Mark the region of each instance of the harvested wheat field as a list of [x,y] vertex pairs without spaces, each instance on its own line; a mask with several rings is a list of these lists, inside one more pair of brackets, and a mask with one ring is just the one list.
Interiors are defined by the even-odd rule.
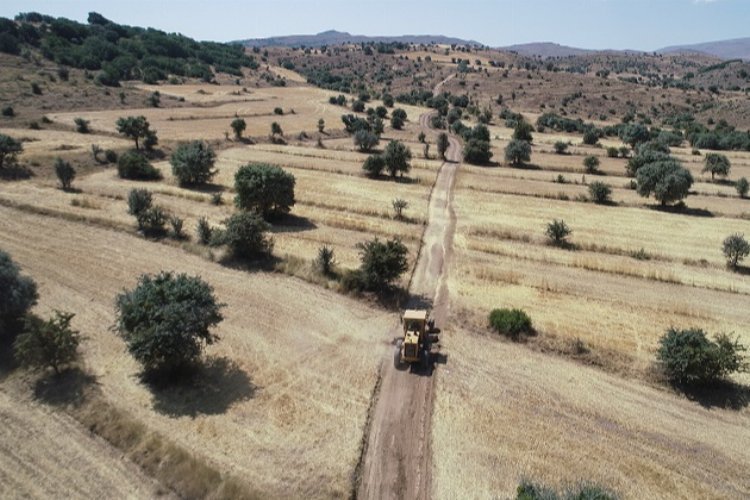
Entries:
[[[73,324],[86,336],[82,353],[91,372],[98,380],[107,399],[154,430],[269,496],[343,497],[348,494],[369,399],[385,346],[383,333],[393,327],[394,316],[288,277],[235,271],[164,245],[155,244],[127,234],[1,208],[3,245],[40,285],[40,313],[47,314],[52,307],[78,312]],[[213,286],[220,301],[226,302],[225,318],[216,331],[222,341],[208,349],[208,377],[201,389],[151,390],[139,381],[139,367],[127,353],[121,340],[108,329],[113,323],[113,299],[125,287],[133,287],[140,273],[153,273],[164,269],[198,275]]]
[[2,498],[87,498],[94,499],[106,497],[169,498],[166,491],[155,481],[142,473],[136,465],[124,460],[119,452],[101,439],[89,433],[70,417],[29,399],[0,389],[0,483],[3,487]]

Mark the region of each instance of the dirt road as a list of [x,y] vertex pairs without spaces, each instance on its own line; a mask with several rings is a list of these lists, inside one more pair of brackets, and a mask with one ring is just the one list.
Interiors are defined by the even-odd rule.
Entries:
[[[427,369],[397,367],[393,360],[389,359],[382,365],[380,386],[376,402],[370,417],[369,434],[366,439],[357,498],[397,498],[422,499],[431,497],[431,451],[430,447],[431,423],[435,378],[433,374],[433,362],[441,360],[439,352]],[[442,165],[430,197],[428,225],[425,230],[421,249],[411,282],[408,308],[424,307],[431,309],[437,325],[443,325],[447,317],[448,295],[445,272],[450,255],[455,225],[455,217],[451,203],[456,171],[461,159],[459,140],[451,137],[446,162]],[[422,128],[428,128],[430,113],[419,116]],[[401,333],[400,325],[396,325],[391,333],[395,341]]]

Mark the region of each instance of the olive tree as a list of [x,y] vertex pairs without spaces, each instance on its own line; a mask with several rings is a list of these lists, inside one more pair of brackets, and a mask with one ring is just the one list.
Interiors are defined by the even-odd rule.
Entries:
[[589,184],[588,188],[591,199],[594,203],[601,204],[609,203],[612,191],[611,186],[605,183],[598,181],[596,181]]
[[363,169],[368,177],[377,178],[381,176],[386,166],[385,161],[382,155],[370,155],[363,164]]
[[217,244],[226,244],[233,257],[241,259],[256,259],[270,255],[273,249],[273,240],[266,234],[270,226],[258,214],[244,211],[232,215],[231,217],[224,221],[225,229],[219,233],[218,241],[212,243]]
[[36,304],[38,297],[37,286],[33,279],[20,273],[20,268],[11,258],[9,254],[0,249],[0,292],[0,328],[0,333],[14,328],[19,320],[23,318],[32,306]]
[[554,219],[553,221],[547,224],[545,232],[551,243],[558,246],[565,246],[567,242],[567,237],[573,232],[562,219],[560,220]]
[[211,146],[202,141],[193,141],[189,143],[180,144],[175,150],[170,159],[173,174],[177,179],[180,185],[184,186],[205,184],[211,180],[217,172],[214,168],[216,156]]
[[647,164],[637,170],[637,193],[645,198],[653,194],[655,199],[659,201],[662,206],[681,200],[687,196],[693,183],[693,178],[689,170],[683,167],[678,161],[670,159]]
[[237,117],[232,121],[230,125],[234,132],[236,140],[240,140],[244,131],[246,128],[246,123],[244,119]]
[[155,275],[142,275],[134,289],[124,291],[116,297],[115,305],[116,313],[115,330],[124,340],[130,353],[147,371],[178,368],[192,364],[199,359],[205,345],[212,344],[219,338],[209,330],[222,320],[221,308],[225,306],[217,302],[213,288],[200,278],[171,272],[161,272]]
[[139,139],[144,139],[144,145],[149,149],[149,143],[156,144],[156,139],[155,132],[150,129],[150,125],[145,116],[131,116],[119,118],[116,122],[117,131],[121,134],[133,140],[134,140],[136,149],[139,149]]
[[409,162],[412,158],[411,150],[399,141],[390,141],[383,154],[383,158],[385,162],[385,166],[391,176],[395,178],[398,173],[402,175],[409,172],[411,166]]
[[6,167],[15,165],[17,157],[17,155],[23,151],[23,147],[21,142],[5,134],[0,134],[0,170]]
[[367,130],[361,129],[354,132],[353,139],[354,145],[358,147],[359,151],[364,152],[370,152],[373,148],[379,144],[379,136],[376,134]]
[[745,177],[741,177],[743,178],[738,179],[735,185],[738,195],[742,198],[746,197],[750,188],[750,182]]
[[295,180],[294,176],[277,166],[263,163],[250,163],[239,168],[235,175],[235,188],[236,192],[235,203],[238,208],[246,210],[255,210],[265,219],[287,213],[295,203],[295,198],[294,194]]
[[586,173],[593,174],[598,172],[598,168],[600,164],[600,161],[598,157],[594,155],[588,155],[583,159],[583,163]]
[[528,142],[520,140],[511,140],[505,148],[505,160],[509,162],[514,166],[520,166],[529,161],[531,157],[531,147]]
[[50,367],[59,375],[61,367],[75,361],[78,356],[78,349],[81,338],[80,333],[69,326],[74,314],[55,311],[54,316],[46,321],[35,317],[28,318],[23,332],[18,336],[13,345],[15,359],[22,365],[39,369]]
[[440,133],[437,139],[437,144],[438,154],[440,155],[441,159],[446,160],[446,153],[450,145],[448,134],[443,132],[444,133]]
[[730,161],[726,155],[714,153],[709,153],[705,155],[704,162],[704,166],[701,172],[710,172],[712,177],[712,182],[715,178],[715,174],[724,177],[728,176],[731,166]]
[[736,269],[741,261],[750,254],[750,244],[741,233],[736,233],[728,236],[723,242],[722,250],[727,260],[727,264],[732,268]]
[[377,237],[372,240],[358,244],[361,260],[361,264],[358,270],[364,288],[373,291],[383,291],[391,287],[393,282],[406,271],[408,267],[407,258],[408,250],[398,237],[381,242]]

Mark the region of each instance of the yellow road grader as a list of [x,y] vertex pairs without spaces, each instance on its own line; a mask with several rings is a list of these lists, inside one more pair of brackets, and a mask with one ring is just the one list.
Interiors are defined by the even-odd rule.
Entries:
[[431,351],[431,343],[437,341],[440,330],[434,326],[434,319],[429,319],[427,310],[421,309],[413,309],[404,311],[402,320],[404,335],[400,342],[400,348],[396,356],[396,362],[402,365],[406,363],[412,364],[416,363],[420,363],[424,366],[428,365],[430,361]]

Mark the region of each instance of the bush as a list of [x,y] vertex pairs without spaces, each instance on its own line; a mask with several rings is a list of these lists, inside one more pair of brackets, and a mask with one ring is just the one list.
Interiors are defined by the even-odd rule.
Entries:
[[365,108],[365,103],[360,100],[356,100],[352,102],[352,110],[355,112],[364,112]]
[[392,284],[408,267],[407,258],[408,250],[398,237],[381,242],[377,237],[372,240],[358,244],[361,260],[361,264],[358,270],[361,288],[367,290],[382,292],[390,288]]
[[76,131],[80,133],[89,133],[90,131],[90,121],[86,120],[82,118],[79,117],[74,119],[74,122],[76,126]]
[[129,151],[122,154],[118,160],[118,174],[122,179],[139,180],[156,180],[161,179],[162,175],[149,161],[144,155],[136,151]]
[[723,334],[716,336],[715,341],[710,341],[703,330],[697,329],[678,330],[671,327],[660,340],[660,346],[657,352],[657,359],[669,380],[677,384],[696,385],[713,383],[733,373],[747,371],[748,366],[743,357],[742,352],[746,350],[745,346]]
[[572,233],[572,231],[563,220],[554,219],[553,221],[547,224],[545,233],[552,243],[558,246],[565,246],[567,237]]
[[748,182],[747,178],[743,177],[735,182],[735,187],[739,196],[742,198],[746,197],[750,188],[750,182]]
[[107,162],[112,163],[116,163],[118,160],[118,156],[116,152],[110,149],[106,150],[105,151],[105,158]]
[[333,272],[333,268],[335,264],[334,250],[330,246],[324,245],[318,248],[318,254],[316,258],[313,262],[313,267],[319,272],[325,276],[330,276]]
[[37,286],[32,278],[21,275],[19,267],[6,252],[0,250],[0,290],[3,290],[0,294],[0,332],[15,329],[19,320],[24,317],[31,307],[35,305],[38,299]]
[[78,348],[81,340],[80,333],[69,326],[74,314],[55,311],[54,316],[48,320],[43,321],[35,317],[31,317],[27,319],[24,331],[15,341],[13,346],[15,358],[21,365],[39,369],[51,367],[56,373],[60,373],[60,368],[75,361],[78,356]]
[[399,172],[402,175],[409,172],[411,167],[410,163],[409,163],[412,158],[411,152],[409,148],[399,141],[389,141],[382,156],[385,163],[385,167],[394,179]]
[[233,130],[235,134],[235,138],[240,141],[242,134],[246,128],[246,123],[244,119],[237,117],[232,121],[230,125]]
[[609,158],[616,158],[618,157],[620,152],[618,148],[614,147],[608,147],[606,151]]
[[473,138],[467,141],[464,147],[464,160],[470,163],[479,165],[488,163],[493,155],[490,145],[490,142]]
[[531,147],[529,143],[525,141],[515,140],[511,140],[505,148],[505,160],[509,162],[514,166],[520,166],[524,163],[530,161],[531,153]]
[[211,243],[213,234],[213,230],[210,225],[206,217],[199,217],[196,227],[196,232],[198,239],[201,244],[207,245]]
[[226,244],[229,248],[231,254],[234,258],[245,259],[254,259],[270,255],[273,249],[273,240],[265,235],[270,226],[257,214],[248,212],[240,212],[233,215],[228,219],[224,223],[226,227],[221,236],[221,241],[216,243]]
[[607,184],[599,181],[596,181],[589,184],[588,188],[590,196],[593,201],[598,204],[604,204],[610,202],[610,198],[612,191],[611,187]]
[[644,197],[648,197],[653,193],[655,198],[664,206],[669,203],[681,200],[687,196],[690,188],[693,183],[693,178],[690,171],[681,166],[681,164],[675,160],[666,160],[647,164],[637,170],[637,186],[638,194]]
[[118,294],[115,304],[117,317],[115,326],[116,330],[126,343],[130,354],[148,370],[178,368],[194,362],[200,357],[204,345],[213,343],[219,338],[210,332],[210,328],[217,325],[223,318],[219,310],[225,305],[217,303],[212,287],[198,277],[191,277],[184,274],[176,275],[170,272],[162,272],[156,275],[141,275],[135,289]]
[[589,128],[583,132],[583,143],[587,145],[596,145],[599,140],[599,136],[596,130],[592,128]]
[[489,316],[489,326],[498,333],[509,337],[515,340],[524,334],[528,335],[533,333],[532,322],[529,316],[523,310],[517,309],[496,309],[492,310]]
[[513,140],[517,140],[529,142],[529,143],[533,141],[532,130],[533,132],[533,126],[522,118],[523,119],[518,120],[514,128],[514,131],[512,137]]
[[166,233],[165,227],[169,218],[169,214],[161,206],[153,206],[140,213],[137,217],[137,220],[139,228],[146,236],[151,236],[155,237],[162,236]]
[[15,116],[15,112],[13,107],[9,105],[2,108],[2,116],[9,117],[13,117]]
[[178,179],[179,184],[183,186],[190,185],[201,185],[210,181],[217,172],[213,169],[216,157],[215,153],[209,145],[202,141],[194,141],[189,143],[179,145],[171,156],[170,160],[173,175]]
[[393,129],[400,130],[403,128],[405,122],[402,118],[394,114],[393,114],[391,118],[391,126]]
[[21,142],[11,137],[4,134],[0,134],[0,170],[6,167],[14,166],[16,163],[17,155],[23,151],[23,146]]
[[250,163],[239,168],[235,176],[235,186],[236,192],[235,203],[238,208],[246,210],[255,210],[265,219],[287,213],[295,203],[294,191],[295,183],[295,177],[277,166],[263,163]]
[[554,143],[554,149],[556,154],[560,154],[561,155],[566,153],[569,146],[566,142],[562,141],[558,141]]
[[56,175],[63,190],[67,191],[71,189],[73,180],[75,179],[76,173],[74,169],[70,163],[58,157],[55,161],[54,166]]
[[617,500],[618,496],[614,493],[598,485],[587,483],[581,483],[575,486],[566,488],[564,492],[560,493],[544,485],[539,484],[523,479],[517,488],[516,493],[516,500]]
[[277,115],[283,115],[284,113],[283,109],[280,107],[275,107],[274,110],[274,114]]
[[144,189],[134,188],[129,192],[128,199],[128,213],[133,216],[138,217],[147,210],[152,207],[152,195],[148,190]]
[[184,221],[182,218],[173,215],[169,218],[169,222],[171,227],[172,232],[172,236],[174,239],[181,240],[185,238],[185,235],[183,231]]
[[600,161],[598,157],[593,155],[589,155],[584,158],[583,163],[586,173],[593,174],[598,173],[598,168],[600,164]]
[[362,168],[366,173],[368,177],[375,178],[380,177],[385,168],[385,161],[381,155],[370,155],[365,161]]
[[729,236],[723,241],[723,253],[727,259],[727,265],[735,269],[737,268],[739,263],[747,256],[750,254],[750,243],[746,240],[742,234],[737,233]]

